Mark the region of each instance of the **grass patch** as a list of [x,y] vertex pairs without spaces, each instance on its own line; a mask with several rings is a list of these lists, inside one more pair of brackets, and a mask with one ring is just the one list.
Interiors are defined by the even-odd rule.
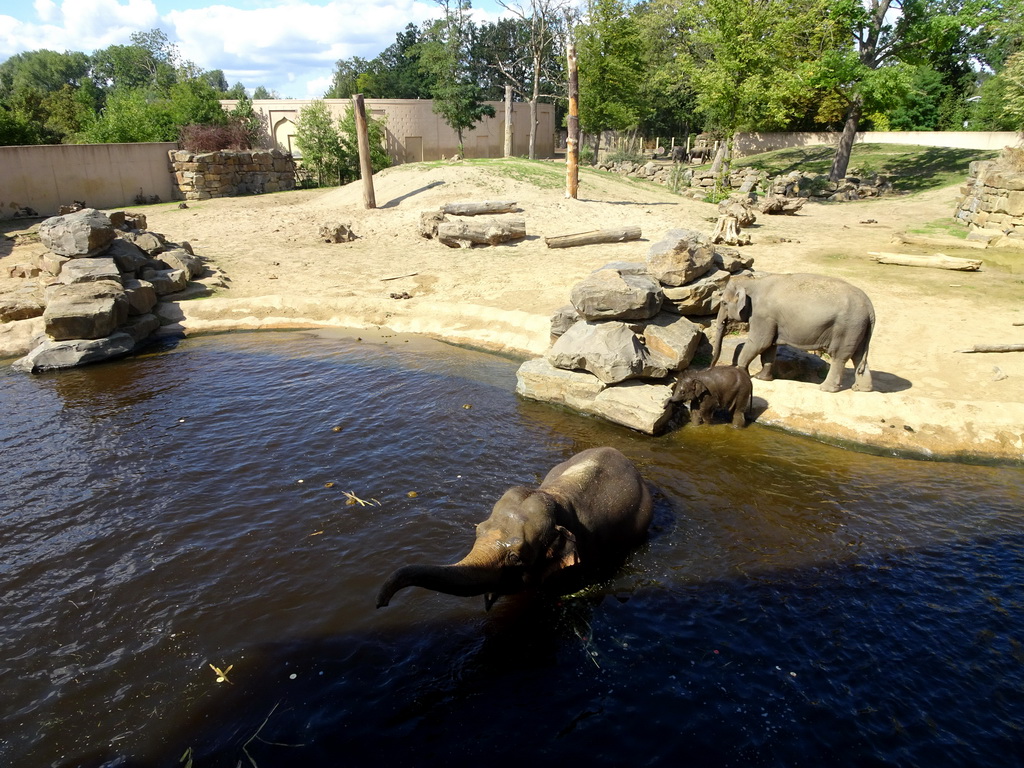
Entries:
[[944,218],[922,224],[918,227],[906,230],[912,234],[918,234],[928,236],[942,236],[955,238],[965,240],[968,233],[968,228],[963,224],[952,218]]
[[[869,143],[853,145],[849,167],[851,176],[855,171],[864,176],[878,174],[890,176],[895,187],[901,191],[918,192],[962,183],[966,178],[971,161],[995,159],[999,152],[907,145]],[[814,146],[809,147],[784,149],[741,158],[733,162],[733,168],[748,167],[766,171],[770,176],[785,174],[797,170],[809,173],[828,174],[836,151],[834,146]]]
[[[556,189],[565,186],[565,172],[564,165],[538,160],[532,161],[524,158],[513,157],[509,158],[481,158],[465,159],[459,162],[474,167],[485,168],[497,176],[528,183],[540,188]],[[450,165],[450,161],[439,161],[422,162],[423,167],[432,168]]]

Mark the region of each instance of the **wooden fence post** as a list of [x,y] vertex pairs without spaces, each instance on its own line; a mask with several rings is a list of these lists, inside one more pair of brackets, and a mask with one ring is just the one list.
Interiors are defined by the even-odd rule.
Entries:
[[579,169],[578,165],[579,159],[579,119],[578,115],[579,93],[577,60],[575,43],[571,36],[567,48],[568,80],[567,149],[566,153],[567,183],[565,196],[576,200],[578,196]]
[[362,94],[354,94],[352,98],[360,164],[360,172],[363,183],[363,191],[364,207],[368,209],[376,209],[375,196],[372,175],[373,174],[368,135],[364,98]]

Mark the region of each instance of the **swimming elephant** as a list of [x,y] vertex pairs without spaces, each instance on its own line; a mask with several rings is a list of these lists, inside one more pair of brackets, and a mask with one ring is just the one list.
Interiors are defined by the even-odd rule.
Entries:
[[673,388],[671,402],[685,402],[690,409],[690,423],[696,425],[711,423],[715,411],[728,410],[733,427],[744,427],[750,411],[752,396],[752,383],[747,369],[736,366],[720,366],[701,370],[685,370],[679,376]]
[[476,541],[466,557],[452,565],[407,565],[392,573],[377,595],[377,608],[387,605],[396,592],[411,585],[459,596],[484,595],[488,611],[498,597],[545,585],[556,586],[559,582],[578,584],[577,580],[561,581],[568,575],[597,576],[620,564],[630,550],[644,541],[652,516],[652,499],[647,485],[631,461],[613,447],[599,447],[582,451],[550,470],[538,488],[512,487],[497,501],[489,518],[476,526]]
[[720,356],[726,318],[749,322],[748,338],[739,356],[738,365],[745,370],[756,355],[760,355],[763,368],[755,377],[771,381],[778,343],[810,351],[825,351],[831,358],[829,372],[819,389],[829,392],[839,391],[846,361],[852,359],[855,369],[854,391],[872,391],[872,380],[868,362],[868,352],[875,321],[874,305],[862,290],[840,279],[816,274],[771,274],[760,277],[732,276],[723,291],[715,328],[712,367]]

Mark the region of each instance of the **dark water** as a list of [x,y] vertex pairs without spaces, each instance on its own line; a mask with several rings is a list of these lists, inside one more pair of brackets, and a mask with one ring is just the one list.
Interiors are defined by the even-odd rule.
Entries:
[[[516,362],[437,344],[390,338],[381,343],[297,332],[192,338],[171,349],[114,364],[37,377],[1,372],[3,458],[0,483],[0,766],[293,766],[577,765],[621,766],[1024,765],[1024,470],[874,458],[755,427],[687,429],[654,439],[512,395]],[[503,599],[487,614],[482,601],[406,589],[386,609],[374,609],[374,593],[392,568],[412,560],[450,562],[467,550],[476,524],[508,486],[534,482],[575,451],[612,444],[634,459],[659,490],[653,536],[614,580],[568,599]],[[346,491],[369,504],[346,504]]]

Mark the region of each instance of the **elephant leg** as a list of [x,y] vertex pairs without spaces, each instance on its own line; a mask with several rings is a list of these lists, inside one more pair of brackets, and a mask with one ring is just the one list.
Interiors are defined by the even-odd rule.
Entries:
[[860,391],[869,392],[873,390],[873,386],[872,375],[867,363],[867,352],[863,349],[859,349],[853,356],[852,361],[854,365],[855,381],[852,387],[853,391]]
[[773,368],[776,358],[777,352],[777,345],[771,344],[761,352],[760,357],[762,364],[761,370],[753,377],[765,381],[771,381],[774,379]]
[[819,387],[820,390],[827,392],[838,392],[841,388],[842,377],[845,366],[846,358],[841,356],[833,356],[830,364],[829,371],[826,378]]
[[746,414],[744,409],[741,404],[736,404],[732,413],[732,426],[736,428],[741,428],[746,426]]

